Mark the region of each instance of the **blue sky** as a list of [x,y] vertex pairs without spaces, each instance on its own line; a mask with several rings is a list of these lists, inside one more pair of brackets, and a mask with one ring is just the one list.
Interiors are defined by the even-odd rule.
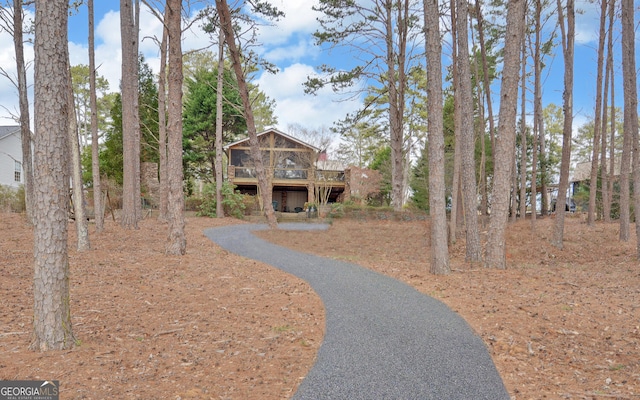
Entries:
[[[314,73],[314,67],[323,63],[350,62],[344,58],[347,52],[327,54],[314,45],[311,35],[319,26],[316,20],[317,14],[311,10],[311,6],[318,1],[282,0],[272,0],[274,4],[287,14],[275,27],[261,27],[260,38],[263,44],[260,49],[264,56],[280,68],[278,75],[259,74],[256,81],[262,90],[276,102],[276,114],[279,121],[278,128],[285,130],[290,123],[297,123],[308,128],[317,128],[330,125],[359,107],[359,100],[343,101],[328,89],[320,91],[317,96],[304,95],[302,85],[307,76]],[[578,0],[577,5],[582,11],[577,17],[574,109],[575,113],[574,128],[579,127],[593,113],[598,17],[598,6],[583,0]],[[118,1],[112,0],[95,0],[96,22],[96,64],[100,66],[98,73],[109,80],[112,92],[117,90],[120,77],[120,39]],[[69,26],[70,51],[72,64],[87,64],[87,29],[86,8],[82,7],[80,12],[70,17]],[[543,105],[553,102],[560,105],[562,100],[562,85],[563,65],[562,56],[558,53],[550,63],[549,76],[544,85]],[[12,73],[15,68],[11,38],[3,31],[0,35],[0,66]],[[141,17],[141,38],[161,35],[161,23],[143,6]],[[17,93],[6,78],[0,76],[0,105],[12,111],[17,110]],[[201,32],[197,23],[184,37],[183,50],[207,47],[210,43],[208,36]],[[139,47],[150,66],[157,72],[158,48],[152,40],[143,39]],[[0,109],[0,124],[13,124],[5,109]],[[27,59],[32,59],[33,50],[27,45],[26,53]],[[621,84],[621,68],[617,66],[617,85]],[[620,85],[615,91],[622,97],[622,90]],[[622,105],[621,97],[615,104]]]
[[[262,26],[260,34],[261,46],[258,50],[262,52],[265,58],[278,65],[280,72],[276,75],[266,73],[257,75],[257,83],[266,94],[277,101],[276,112],[279,128],[285,131],[289,124],[297,123],[310,128],[332,125],[333,121],[343,117],[345,111],[355,111],[359,106],[358,102],[337,103],[332,100],[336,97],[328,89],[315,96],[304,95],[302,84],[308,75],[313,74],[313,67],[321,62],[319,49],[314,46],[311,35],[317,26],[315,13],[311,9],[310,2],[295,0],[274,0],[274,4],[286,12],[287,17],[279,21],[278,26]],[[108,62],[100,73],[107,76],[112,84],[112,89],[116,89],[119,76],[119,48],[120,44],[119,17],[116,1],[96,1],[96,26],[97,54],[103,54],[103,62]],[[74,58],[72,54],[72,63],[86,63],[86,13],[84,9],[82,14],[70,18],[70,41],[80,47]],[[199,24],[195,24],[184,36],[183,50],[201,48],[211,45],[211,40],[200,28]],[[161,36],[161,26],[148,10],[143,9],[141,16],[141,32],[140,37]],[[143,39],[140,48],[151,67],[157,72],[158,58],[158,48],[152,40]],[[73,29],[76,25],[81,25],[80,29]],[[193,15],[198,10],[192,10]],[[215,45],[212,50],[217,51]]]

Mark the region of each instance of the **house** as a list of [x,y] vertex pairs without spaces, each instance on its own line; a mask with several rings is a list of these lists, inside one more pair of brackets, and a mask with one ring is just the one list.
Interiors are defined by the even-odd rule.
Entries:
[[[589,187],[589,182],[591,179],[591,160],[586,162],[582,162],[577,164],[569,181],[570,188],[572,196],[576,194],[581,186]],[[613,165],[613,180],[615,181],[620,178],[620,157],[615,157]],[[611,168],[608,158],[605,164],[605,169],[608,173]],[[598,175],[600,175],[600,171],[598,171]]]
[[[591,171],[592,164],[590,161],[576,163],[569,181],[567,205],[567,211],[586,210],[588,209],[588,201],[585,201],[584,196],[581,200],[578,195],[581,187],[586,187],[588,191],[590,187]],[[609,177],[615,181],[619,179],[620,175],[620,157],[614,158],[613,176]],[[608,158],[605,163],[605,169],[608,173],[611,168],[610,161]],[[552,209],[555,209],[555,198],[552,198]],[[601,170],[598,170],[598,179],[600,179]],[[555,185],[555,194],[557,197],[557,185]],[[600,163],[600,168],[603,166]]]
[[0,185],[11,187],[16,189],[25,182],[22,168],[22,155],[21,132],[20,126],[0,126]]
[[[572,175],[569,181],[571,188],[571,195],[575,194],[580,186],[584,185],[588,185],[590,179],[591,169],[592,163],[590,161],[586,162],[577,163],[574,170]],[[615,181],[620,175],[620,167],[621,157],[617,157],[614,159],[613,178]],[[608,158],[605,164],[605,169],[608,173],[610,169],[610,163]]]
[[[265,169],[272,192],[273,205],[276,211],[287,212],[299,212],[303,210],[305,203],[323,204],[338,201],[345,190],[345,178],[344,169],[341,164],[326,159],[326,153],[322,153],[318,148],[286,134],[276,129],[269,129],[258,134],[259,143]],[[236,186],[241,193],[257,195],[258,191],[258,183],[256,174],[250,154],[249,139],[245,138],[225,146],[228,162],[228,181]]]

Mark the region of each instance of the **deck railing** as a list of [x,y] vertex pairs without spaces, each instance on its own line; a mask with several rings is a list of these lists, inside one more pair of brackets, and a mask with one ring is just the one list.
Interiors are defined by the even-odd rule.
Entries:
[[[288,180],[307,180],[311,175],[311,169],[301,169],[279,168],[272,169],[268,168],[266,174],[270,174],[273,179]],[[315,171],[315,180],[318,182],[345,182],[345,174],[341,171]],[[231,166],[229,170],[229,177],[233,179],[239,178],[252,179],[258,178],[254,167],[249,167]]]
[[344,172],[340,171],[316,171],[316,181],[339,182],[344,182],[345,178]]
[[302,180],[307,180],[309,175],[307,169],[293,169],[277,168],[273,170],[273,179],[281,179]]
[[237,178],[257,178],[257,175],[254,167],[243,167],[235,166],[234,169],[234,177]]
[[[275,169],[267,169],[267,173],[274,179],[307,180],[309,175],[309,169],[297,169],[277,168]],[[258,178],[254,167],[240,167],[236,166],[233,168],[234,172],[233,178]]]

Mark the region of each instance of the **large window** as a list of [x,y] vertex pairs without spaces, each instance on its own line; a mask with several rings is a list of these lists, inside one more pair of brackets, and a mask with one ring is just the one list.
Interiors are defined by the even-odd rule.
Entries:
[[22,170],[21,163],[17,161],[15,161],[14,174],[14,181],[17,182],[21,182],[21,174]]
[[231,165],[239,167],[253,167],[253,163],[251,159],[250,151],[248,150],[231,149]]

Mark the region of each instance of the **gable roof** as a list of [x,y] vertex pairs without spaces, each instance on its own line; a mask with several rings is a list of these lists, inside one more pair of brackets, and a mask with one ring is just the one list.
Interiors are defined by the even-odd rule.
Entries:
[[[570,177],[570,182],[579,182],[591,179],[590,178],[592,162],[588,162],[581,162],[576,165],[571,178]],[[614,176],[619,176],[620,174],[621,157],[616,157],[614,160]],[[610,169],[610,160],[606,159],[605,168],[608,173]]]
[[20,131],[20,126],[0,126],[0,140],[1,140],[15,133],[19,133]]
[[[271,128],[257,134],[258,138],[264,135],[268,134],[272,132],[298,144],[312,149],[319,153],[320,149],[312,145],[302,141],[279,130],[274,128]],[[229,149],[229,148],[249,141],[249,137],[242,139],[226,145],[224,147],[225,150]]]

